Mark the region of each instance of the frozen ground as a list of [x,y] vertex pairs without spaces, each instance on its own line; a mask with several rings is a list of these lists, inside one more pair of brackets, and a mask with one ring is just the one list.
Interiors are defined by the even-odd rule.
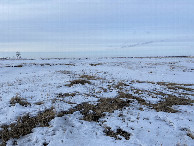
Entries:
[[74,146],[101,146],[108,145],[112,146],[116,145],[123,146],[176,145],[186,145],[190,146],[194,145],[194,105],[194,58],[176,58],[111,58],[89,59],[70,59],[30,60],[0,60],[0,142],[3,145],[38,146],[44,145],[55,146],[63,145]]

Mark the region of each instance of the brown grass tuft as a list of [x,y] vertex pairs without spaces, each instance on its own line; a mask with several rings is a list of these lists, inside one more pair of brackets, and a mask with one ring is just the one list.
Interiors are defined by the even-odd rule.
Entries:
[[91,84],[91,82],[86,80],[78,79],[79,80],[74,80],[70,82],[70,84],[65,85],[70,87],[76,84],[80,84],[83,85],[87,84]]
[[172,95],[168,95],[168,97],[167,97],[163,100],[162,100],[155,104],[152,104],[147,102],[143,99],[139,97],[136,97],[130,94],[128,94],[121,92],[118,97],[119,98],[124,98],[133,99],[137,101],[138,101],[139,104],[144,105],[156,110],[158,112],[162,111],[163,112],[175,113],[179,111],[173,109],[172,106],[175,105],[193,105],[194,101],[194,100],[184,98],[180,98]]
[[93,105],[88,103],[83,103],[78,105],[71,109],[67,111],[60,112],[58,116],[60,117],[64,115],[65,114],[72,114],[76,111],[80,111],[81,112],[83,116],[83,120],[89,121],[93,121],[98,122],[100,118],[104,117],[106,115],[105,112],[107,112],[111,113],[115,111],[116,110],[122,109],[122,108],[130,105],[130,101],[129,100],[125,101],[121,99],[117,98],[100,98],[97,105]]
[[4,125],[0,127],[4,130],[0,131],[0,138],[2,141],[2,145],[6,145],[6,143],[9,139],[13,138],[17,138],[17,139],[21,137],[31,133],[33,128],[35,128],[37,126],[44,127],[48,127],[51,120],[55,118],[55,111],[54,113],[53,109],[54,108],[48,109],[40,113],[36,116],[34,117],[30,117],[29,114],[26,115],[18,118],[16,123],[13,123],[9,125]]
[[56,96],[60,98],[69,97],[69,96],[73,97],[77,94],[75,93],[60,93]]
[[26,106],[31,105],[30,103],[25,100],[27,99],[22,98],[17,95],[15,97],[11,98],[10,103],[13,107],[16,103],[17,103],[21,105],[22,106],[28,107]]
[[89,80],[93,80],[100,79],[98,77],[89,75],[82,75],[79,77],[85,79]]
[[40,101],[33,104],[40,105],[44,104],[44,102],[42,101]]
[[89,65],[93,66],[102,65],[102,63],[92,64],[92,63]]
[[194,135],[190,132],[186,134],[188,135],[186,136],[188,136],[193,139],[194,139]]
[[115,131],[117,132],[112,131],[110,127],[105,127],[104,131],[103,132],[108,136],[115,138],[117,140],[121,140],[122,138],[120,136],[124,137],[127,141],[128,139],[129,141],[131,134],[121,129],[120,128]]

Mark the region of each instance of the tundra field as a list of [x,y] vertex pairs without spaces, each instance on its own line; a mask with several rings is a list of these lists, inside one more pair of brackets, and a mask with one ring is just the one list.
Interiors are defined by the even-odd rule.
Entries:
[[153,57],[151,58],[104,58],[92,59],[88,58],[82,59],[49,59],[27,60],[0,60],[0,145],[39,146],[65,146],[147,146],[157,145],[162,146],[180,146],[185,145],[190,146],[194,146],[194,57]]

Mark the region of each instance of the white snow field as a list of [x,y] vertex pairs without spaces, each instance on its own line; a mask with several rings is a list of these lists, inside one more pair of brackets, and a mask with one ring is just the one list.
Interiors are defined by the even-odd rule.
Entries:
[[83,59],[62,59],[16,60],[0,60],[0,145],[12,145],[27,146],[92,146],[156,146],[154,145],[165,146],[181,145],[194,146],[194,57],[153,57],[151,58],[101,58],[93,59],[87,58]]

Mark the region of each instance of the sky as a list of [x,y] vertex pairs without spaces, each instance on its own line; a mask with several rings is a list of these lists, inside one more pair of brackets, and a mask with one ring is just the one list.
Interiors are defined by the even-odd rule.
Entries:
[[13,52],[17,51],[26,52],[96,52],[116,52],[125,54],[126,52],[135,53],[149,52],[147,55],[159,54],[164,52],[171,55],[194,55],[194,0],[0,0],[0,52]]

